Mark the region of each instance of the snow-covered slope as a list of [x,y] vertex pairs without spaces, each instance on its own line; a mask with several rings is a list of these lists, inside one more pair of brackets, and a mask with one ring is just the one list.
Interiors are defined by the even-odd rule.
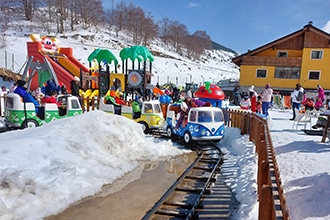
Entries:
[[[117,38],[115,33],[105,29],[93,27],[87,30],[79,29],[73,32],[67,32],[63,34],[47,34],[39,27],[26,21],[20,21],[15,28],[10,28],[4,32],[0,39],[0,67],[8,68],[18,73],[27,59],[27,46],[26,42],[31,41],[29,35],[35,33],[41,36],[55,36],[60,42],[59,47],[72,47],[74,56],[88,68],[89,64],[87,58],[94,49],[99,48],[105,48],[110,50],[117,58],[120,61],[119,53],[123,48],[132,46],[128,41],[127,35],[121,33]],[[232,78],[237,79],[239,75],[238,67],[232,63],[231,58],[235,57],[234,53],[218,50],[208,51],[203,55],[199,61],[193,61],[179,55],[169,48],[164,45],[161,41],[155,41],[151,44],[146,46],[150,51],[158,54],[162,54],[162,57],[156,56],[152,66],[152,83],[156,84],[158,82],[161,84],[168,82],[174,83],[178,85],[183,85],[187,82],[191,82],[200,83],[204,81],[210,81],[215,83],[222,79]],[[118,72],[122,71],[119,67]]]

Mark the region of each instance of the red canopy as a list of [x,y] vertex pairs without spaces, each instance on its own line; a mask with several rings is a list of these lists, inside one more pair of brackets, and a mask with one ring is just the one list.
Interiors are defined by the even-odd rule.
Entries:
[[199,98],[203,98],[219,100],[223,100],[225,97],[225,95],[223,91],[216,85],[209,82],[204,82],[204,85],[199,87],[199,89],[195,92],[195,96]]

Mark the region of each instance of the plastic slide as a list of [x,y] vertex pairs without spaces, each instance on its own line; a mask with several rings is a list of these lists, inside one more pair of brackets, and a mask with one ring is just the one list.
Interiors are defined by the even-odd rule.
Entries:
[[88,68],[79,62],[73,55],[73,49],[68,47],[61,47],[59,50],[59,52],[65,55],[73,65],[74,65],[80,70],[81,68],[83,72],[89,72],[89,68]]
[[[92,91],[92,89],[87,89],[84,93],[83,95],[84,99],[93,99],[93,98],[98,96],[99,95],[99,91],[97,90]],[[84,103],[85,106],[87,106],[87,100],[85,100]]]
[[[71,92],[70,83],[73,79],[73,76],[48,56],[41,53],[42,47],[41,42],[27,42],[27,47],[28,55],[29,57],[33,56],[33,62],[37,62],[38,61],[43,64],[45,58],[49,61],[52,66],[59,81],[65,84],[67,88],[68,92]],[[33,77],[30,87],[32,91],[39,87],[38,81],[38,77]]]
[[71,89],[70,82],[74,79],[73,75],[72,75],[67,71],[61,67],[61,66],[48,56],[45,56],[52,66],[54,70],[59,81],[66,85],[67,90],[70,94],[71,93]]
[[92,90],[91,89],[87,89],[84,93],[83,97],[86,99],[87,98],[92,94]]
[[58,63],[69,72],[75,76],[79,77],[80,75],[80,69],[75,65],[67,58],[63,56],[58,56],[57,59]]

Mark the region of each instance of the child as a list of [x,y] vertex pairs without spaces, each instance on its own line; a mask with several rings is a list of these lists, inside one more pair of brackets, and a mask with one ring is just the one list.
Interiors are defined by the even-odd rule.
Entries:
[[316,101],[314,106],[316,110],[320,110],[320,109],[323,105],[322,99],[319,97],[317,97]]
[[251,106],[251,102],[247,93],[245,93],[242,100],[240,101],[240,105],[241,109],[245,110],[249,110]]
[[256,113],[262,113],[262,105],[261,96],[258,96],[257,98]]
[[250,91],[250,95],[251,109],[252,112],[256,112],[257,100],[257,96],[256,92],[252,91]]
[[314,108],[314,104],[313,100],[309,97],[304,101],[301,103],[305,106],[305,110],[313,110]]

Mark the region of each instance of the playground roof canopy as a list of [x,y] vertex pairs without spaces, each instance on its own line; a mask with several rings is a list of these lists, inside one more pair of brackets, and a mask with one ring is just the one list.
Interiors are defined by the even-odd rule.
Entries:
[[140,45],[136,45],[129,48],[125,48],[121,50],[119,55],[123,61],[124,60],[130,59],[133,63],[134,62],[136,58],[139,61],[137,62],[146,61],[148,58],[150,62],[154,62],[154,58],[150,51],[145,47]]
[[108,62],[110,64],[113,60],[116,66],[118,63],[118,61],[114,54],[109,50],[107,49],[96,48],[88,57],[88,61],[91,62],[95,59],[99,62],[97,63],[99,63],[104,60]]

